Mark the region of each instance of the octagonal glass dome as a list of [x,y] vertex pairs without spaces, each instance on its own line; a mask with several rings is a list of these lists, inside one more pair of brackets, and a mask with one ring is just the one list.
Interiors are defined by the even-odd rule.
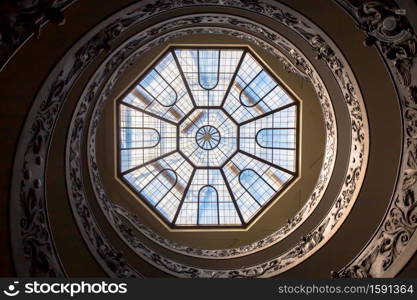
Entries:
[[118,102],[117,108],[118,140],[118,176],[135,194],[171,227],[245,227],[280,194],[298,175],[298,127],[299,103],[266,68],[248,47],[170,47],[140,78]]

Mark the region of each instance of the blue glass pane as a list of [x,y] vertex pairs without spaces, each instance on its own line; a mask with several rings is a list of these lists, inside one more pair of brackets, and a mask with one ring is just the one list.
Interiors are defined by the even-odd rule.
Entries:
[[248,192],[256,201],[262,205],[266,202],[272,197],[275,192],[268,183],[253,170],[243,170],[240,174],[240,181],[243,186]]
[[[122,148],[130,148],[132,143],[132,136],[130,131],[127,131],[125,137],[125,141],[124,146],[122,143]],[[125,127],[131,127],[132,125],[132,121],[131,110],[125,110]]]
[[163,106],[171,106],[175,104],[177,99],[177,95],[174,89],[153,69],[140,83],[143,88]]
[[216,86],[218,82],[219,68],[219,56],[220,52],[217,50],[201,50],[197,53],[199,53],[199,82],[202,87],[206,89],[212,89]]
[[242,105],[250,107],[255,105],[261,101],[263,97],[269,93],[277,84],[263,69],[241,92],[240,96],[240,100]]
[[257,133],[256,137],[256,141],[261,147],[268,148],[289,148],[293,149],[295,146],[295,129],[275,129],[269,128],[271,129],[262,129]]
[[139,148],[143,149],[156,147],[159,143],[160,139],[160,135],[157,130],[150,128],[121,128],[121,149],[128,148]]
[[146,185],[141,192],[141,193],[151,204],[156,205],[159,201],[163,199],[176,183],[177,179],[176,173],[171,170],[165,170],[161,172]]
[[202,187],[199,193],[199,217],[198,224],[218,224],[218,195],[216,189],[210,186]]

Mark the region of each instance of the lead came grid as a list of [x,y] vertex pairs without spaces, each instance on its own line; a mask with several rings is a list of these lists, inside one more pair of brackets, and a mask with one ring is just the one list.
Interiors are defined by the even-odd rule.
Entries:
[[140,165],[176,149],[176,127],[173,125],[158,119],[149,116],[142,112],[120,104],[120,134],[121,168],[122,172]]
[[137,84],[133,90],[123,101],[160,116],[165,119],[175,122],[179,121],[192,109],[193,105],[184,83],[177,65],[172,54],[168,54]]
[[[218,109],[196,109],[180,126],[180,151],[194,163],[197,167],[208,166],[221,166],[237,149],[237,126],[226,116],[222,110]],[[217,134],[211,138],[217,140],[210,149],[204,149],[204,144],[199,141],[201,138],[200,132],[205,131],[203,130],[208,127],[212,127]]]
[[241,225],[239,218],[221,173],[219,169],[198,169],[193,177],[192,182],[189,188],[184,201],[183,207],[176,222],[179,225],[193,225],[197,223],[201,225]]
[[119,145],[120,171],[123,178],[139,196],[165,219],[175,226],[242,226],[250,222],[261,209],[271,202],[296,175],[297,127],[298,107],[295,101],[247,49],[211,48],[172,48],[150,68],[119,103]]
[[[170,222],[174,217],[175,213],[180,203],[185,187],[190,179],[190,176],[193,168],[180,154],[176,153],[154,163],[152,163],[124,175],[124,177],[145,200],[158,210],[158,212],[165,216]],[[165,169],[169,171],[164,173]],[[175,177],[171,175],[175,173]]]
[[[223,169],[228,182],[233,188],[233,193],[240,210],[246,222],[250,220],[262,206],[272,199],[272,194],[265,194],[261,191],[275,190],[275,195],[289,180],[293,178],[291,174],[284,172],[267,164],[263,163],[244,154],[238,153],[227,163]],[[254,193],[248,190],[248,186],[252,186],[253,182],[247,182],[247,185],[242,185],[241,173],[246,170],[254,170],[264,181],[258,181],[257,185],[261,194],[269,197],[265,198],[253,198]]]
[[[242,50],[228,50],[182,49],[175,51],[180,65],[184,73],[197,105],[202,106],[220,106],[243,52]],[[216,84],[210,84],[204,85],[202,78],[211,79],[210,82]],[[205,71],[207,70],[202,76],[201,71]],[[218,52],[218,55],[213,54]],[[204,87],[209,87],[209,89]]]
[[[249,123],[241,126],[241,132],[240,147],[242,151],[252,154],[290,171],[295,171],[296,145],[296,107],[295,105],[266,116]],[[266,138],[266,141],[270,141],[269,143],[265,143],[265,141],[262,137]],[[268,132],[268,135],[262,134]]]

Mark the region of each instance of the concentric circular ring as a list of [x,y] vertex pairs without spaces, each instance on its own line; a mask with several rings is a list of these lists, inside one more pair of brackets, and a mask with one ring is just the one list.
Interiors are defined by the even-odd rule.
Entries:
[[218,129],[213,126],[209,125],[206,125],[199,128],[195,136],[196,142],[199,147],[205,150],[212,150],[216,148],[219,144],[221,139],[221,136],[218,130]]
[[[300,242],[300,245],[297,245],[297,257],[296,262],[292,255],[295,251],[289,254],[284,257],[288,262],[287,264],[283,264],[281,258],[275,258],[261,266],[256,265],[249,268],[241,269],[237,270],[233,270],[233,272],[213,270],[209,270],[199,269],[198,270],[192,269],[193,273],[190,272],[186,274],[194,274],[191,276],[217,276],[217,277],[230,275],[237,276],[250,276],[252,277],[261,275],[262,276],[271,276],[283,271],[284,268],[287,269],[291,266],[298,263],[303,259],[311,254],[311,249],[315,250],[320,247],[320,245],[330,238],[337,228],[338,223],[342,222],[346,214],[342,209],[349,211],[354,202],[357,191],[361,186],[363,174],[362,173],[366,166],[367,158],[367,146],[363,141],[368,139],[367,132],[366,121],[366,116],[364,117],[360,114],[357,113],[354,115],[355,119],[355,124],[359,124],[354,129],[359,131],[364,132],[361,136],[362,138],[353,141],[352,147],[355,151],[352,155],[356,157],[359,155],[360,159],[349,160],[354,161],[356,165],[351,168],[348,168],[348,170],[355,170],[355,176],[350,176],[353,174],[347,174],[348,178],[353,178],[356,180],[352,180],[346,183],[341,192],[341,193],[348,189],[352,185],[353,192],[343,193],[343,195],[347,195],[339,200],[337,207],[333,210],[337,210],[338,214],[331,214],[337,216],[337,219],[333,221],[334,220],[327,219],[319,228],[307,236],[313,238],[307,238],[303,239],[303,243]],[[95,226],[94,221],[90,214],[84,216],[80,216],[76,214],[80,212],[75,209],[76,204],[82,203],[86,209],[89,209],[88,205],[85,200],[84,195],[77,193],[79,191],[76,189],[81,189],[84,187],[81,185],[72,184],[72,182],[79,182],[75,176],[79,176],[77,168],[76,172],[67,172],[68,174],[72,174],[72,177],[67,176],[67,181],[72,189],[68,189],[73,193],[69,197],[76,196],[77,198],[72,203],[72,208],[80,228],[82,228],[81,224],[86,224],[81,221],[87,221],[89,225]],[[175,262],[168,261],[167,263],[165,258],[163,262],[158,256],[158,261],[152,261],[152,257],[146,256],[146,259],[152,263],[168,271],[173,274],[177,275],[178,271],[176,270],[181,270],[182,273],[184,273],[184,268],[187,267]],[[102,252],[98,252],[103,248],[103,244],[99,245],[98,246],[91,236],[87,234],[89,234],[89,232],[83,233],[85,238],[92,253],[97,253],[98,260],[101,265],[105,266],[109,260],[105,260],[100,257],[100,254],[103,255]],[[353,88],[352,89],[348,95],[351,95],[355,101],[349,101],[348,104],[352,106],[359,106],[361,98],[359,94],[359,101],[356,97],[356,84],[354,84],[348,86]],[[75,169],[80,165],[72,161],[79,158],[76,154],[73,158],[73,156],[68,155],[68,153],[74,153],[78,154],[78,152],[73,152],[67,151],[67,162],[68,170],[71,166],[71,168]],[[347,80],[350,85],[350,78],[345,78],[341,76],[349,76],[351,74],[346,75],[346,72],[339,72],[341,78],[337,77],[338,81],[343,83]],[[66,80],[67,83],[74,75],[72,71],[69,67],[69,71],[68,76],[65,72],[62,76],[67,76],[69,80]],[[310,66],[307,62],[305,65],[308,74],[313,74],[312,69],[311,71]],[[72,143],[69,139],[67,145],[70,147],[74,147],[81,144]],[[104,246],[108,247],[108,248],[111,255],[113,254],[113,249],[111,245],[107,246],[107,244]],[[353,111],[361,111],[362,106],[358,107],[351,107],[353,108],[350,110],[357,109]],[[123,236],[125,239],[130,241],[130,236]],[[344,84],[340,86],[343,90],[347,89]],[[305,59],[301,56],[295,57],[300,60]],[[107,272],[110,274],[116,273],[112,270]],[[315,41],[319,38],[321,38],[321,35],[317,35]],[[94,170],[90,170],[90,174],[96,171]],[[146,253],[140,253],[144,256],[148,254]],[[334,52],[330,51],[329,52],[334,56]],[[124,65],[118,70],[123,70]],[[123,232],[118,232],[122,237]],[[16,168],[20,168],[20,165],[17,165]],[[160,266],[161,263],[164,263],[164,266]],[[210,32],[214,29],[209,28]],[[312,76],[310,76],[314,79],[319,80]],[[38,156],[33,155],[34,159]],[[109,203],[104,203],[103,206],[108,204]],[[293,53],[297,54],[294,49]],[[333,45],[325,45],[329,47]],[[85,216],[85,220],[81,219]],[[94,230],[98,231],[94,226]],[[101,77],[96,80],[101,80]],[[345,66],[342,64],[341,68]],[[39,100],[35,103],[38,104]],[[71,129],[75,128],[74,125]],[[94,154],[92,151],[90,154]],[[320,243],[316,242],[320,240]],[[322,41],[319,39],[320,43]],[[48,86],[45,84],[46,88]],[[34,153],[37,155],[39,153]],[[333,56],[330,58],[334,58]],[[323,95],[322,93],[319,95]],[[73,118],[77,120],[79,119]],[[40,200],[44,200],[43,198]]]

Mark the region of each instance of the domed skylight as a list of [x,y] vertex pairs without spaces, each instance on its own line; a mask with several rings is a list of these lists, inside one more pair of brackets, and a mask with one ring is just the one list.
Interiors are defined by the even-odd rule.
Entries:
[[172,227],[191,226],[233,226],[237,227],[246,226],[297,176],[297,144],[298,104],[248,48],[202,47],[172,47],[151,67],[118,103],[119,145],[119,176],[135,194]]

